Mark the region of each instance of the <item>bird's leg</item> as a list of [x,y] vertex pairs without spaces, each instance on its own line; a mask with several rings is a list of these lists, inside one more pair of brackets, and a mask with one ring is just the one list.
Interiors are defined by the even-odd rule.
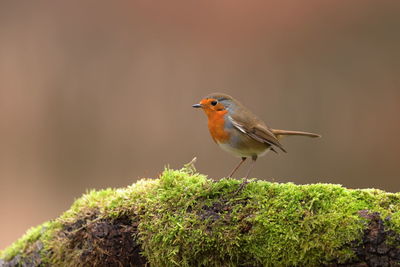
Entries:
[[238,164],[232,171],[229,175],[228,177],[232,177],[232,176],[238,169],[247,158],[246,157],[242,157],[240,162]]
[[249,184],[249,181],[247,179],[250,173],[254,166],[257,159],[257,155],[253,155],[252,157],[252,161],[250,166],[247,172],[246,176],[244,180],[239,186],[239,188],[235,191],[235,195],[241,191],[248,182]]
[[252,157],[252,161],[250,166],[248,170],[245,179],[246,177],[246,181],[250,173],[254,166],[257,159],[257,155],[253,155]]

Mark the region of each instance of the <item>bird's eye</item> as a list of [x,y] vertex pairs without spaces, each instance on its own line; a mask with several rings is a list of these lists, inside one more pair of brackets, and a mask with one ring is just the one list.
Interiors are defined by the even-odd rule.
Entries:
[[212,107],[213,106],[217,105],[218,101],[215,100],[211,102]]

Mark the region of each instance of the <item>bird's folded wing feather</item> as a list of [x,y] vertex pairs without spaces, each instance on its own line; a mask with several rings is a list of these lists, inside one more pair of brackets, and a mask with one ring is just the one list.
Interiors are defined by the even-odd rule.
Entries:
[[233,126],[237,129],[243,133],[256,140],[262,143],[266,143],[272,146],[275,146],[279,148],[284,152],[286,152],[282,145],[276,137],[275,135],[264,123],[256,121],[253,125],[249,125],[243,122],[243,120],[241,117],[232,115],[233,116],[229,116],[230,121],[231,121]]

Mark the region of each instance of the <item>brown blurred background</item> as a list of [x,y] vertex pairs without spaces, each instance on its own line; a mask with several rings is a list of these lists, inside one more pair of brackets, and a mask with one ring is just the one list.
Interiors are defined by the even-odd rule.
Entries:
[[0,1],[0,249],[11,243],[30,227],[56,217],[70,206],[73,200],[89,189],[126,186],[141,177],[157,177],[166,164],[177,169],[197,155],[199,171],[217,179],[228,174],[238,160],[218,148],[209,137],[205,115],[190,107],[209,92],[220,91],[235,96],[273,127],[286,129],[316,131],[324,136],[318,140],[294,137],[282,141],[290,153],[278,155],[269,154],[258,161],[252,176],[283,182],[308,183],[339,183],[352,188],[375,187],[390,191],[400,191],[399,167],[400,137],[400,1],[243,1],[229,0],[207,1],[143,1],[110,1],[106,4],[99,1]]

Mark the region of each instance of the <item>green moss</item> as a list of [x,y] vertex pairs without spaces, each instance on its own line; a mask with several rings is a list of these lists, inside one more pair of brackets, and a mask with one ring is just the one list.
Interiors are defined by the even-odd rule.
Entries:
[[47,251],[46,246],[49,241],[53,239],[54,235],[61,227],[59,223],[55,221],[44,222],[42,225],[40,225],[32,228],[27,231],[25,235],[15,242],[10,246],[4,250],[0,252],[0,259],[3,259],[7,261],[10,260],[17,255],[20,255],[23,259],[23,257],[27,257],[30,252],[34,250],[33,245],[39,241],[43,245],[43,249],[39,251],[43,258],[46,256]]
[[11,259],[17,254],[21,251],[25,250],[29,244],[30,244],[36,241],[40,238],[44,226],[42,225],[39,226],[30,228],[23,237],[18,240],[6,249],[5,250],[0,252],[0,258],[4,258],[5,260],[9,260]]
[[159,179],[144,179],[126,188],[91,191],[75,201],[71,208],[56,220],[30,230],[26,235],[0,254],[0,258],[8,260],[29,250],[29,245],[39,240],[44,241],[44,251],[51,251],[51,257],[45,259],[49,263],[62,265],[66,260],[78,263],[80,252],[71,249],[70,241],[61,234],[63,227],[91,214],[94,220],[101,218],[117,218],[127,216],[139,222],[137,238],[148,261],[154,266],[235,266],[239,265],[286,266],[313,266],[330,263],[333,259],[340,263],[346,262],[355,257],[354,252],[349,248],[353,243],[360,240],[367,223],[358,213],[361,209],[380,213],[383,218],[390,216],[388,228],[400,234],[400,194],[393,194],[374,189],[358,190],[345,189],[339,185],[324,184],[301,185],[272,183],[265,181],[253,181],[238,191],[241,181],[233,179],[223,179],[217,182],[195,172],[190,164],[180,171],[166,169]]
[[394,212],[391,217],[391,227],[395,232],[400,233],[400,211],[396,211],[398,212]]
[[365,209],[380,212],[384,217],[399,210],[400,199],[399,194],[392,194],[377,190],[348,190],[338,185],[324,184],[304,185],[282,184],[259,181],[248,184],[239,194],[235,194],[240,181],[229,179],[224,179],[216,183],[200,175],[186,176],[180,172],[166,170],[162,176],[157,190],[143,198],[146,212],[141,218],[140,235],[145,254],[153,264],[163,266],[167,265],[187,266],[200,265],[211,266],[230,265],[234,266],[243,261],[250,265],[276,266],[278,263],[287,266],[308,266],[326,264],[337,258],[339,262],[346,262],[355,256],[349,245],[355,240],[360,239],[366,222],[359,216],[358,212]]

